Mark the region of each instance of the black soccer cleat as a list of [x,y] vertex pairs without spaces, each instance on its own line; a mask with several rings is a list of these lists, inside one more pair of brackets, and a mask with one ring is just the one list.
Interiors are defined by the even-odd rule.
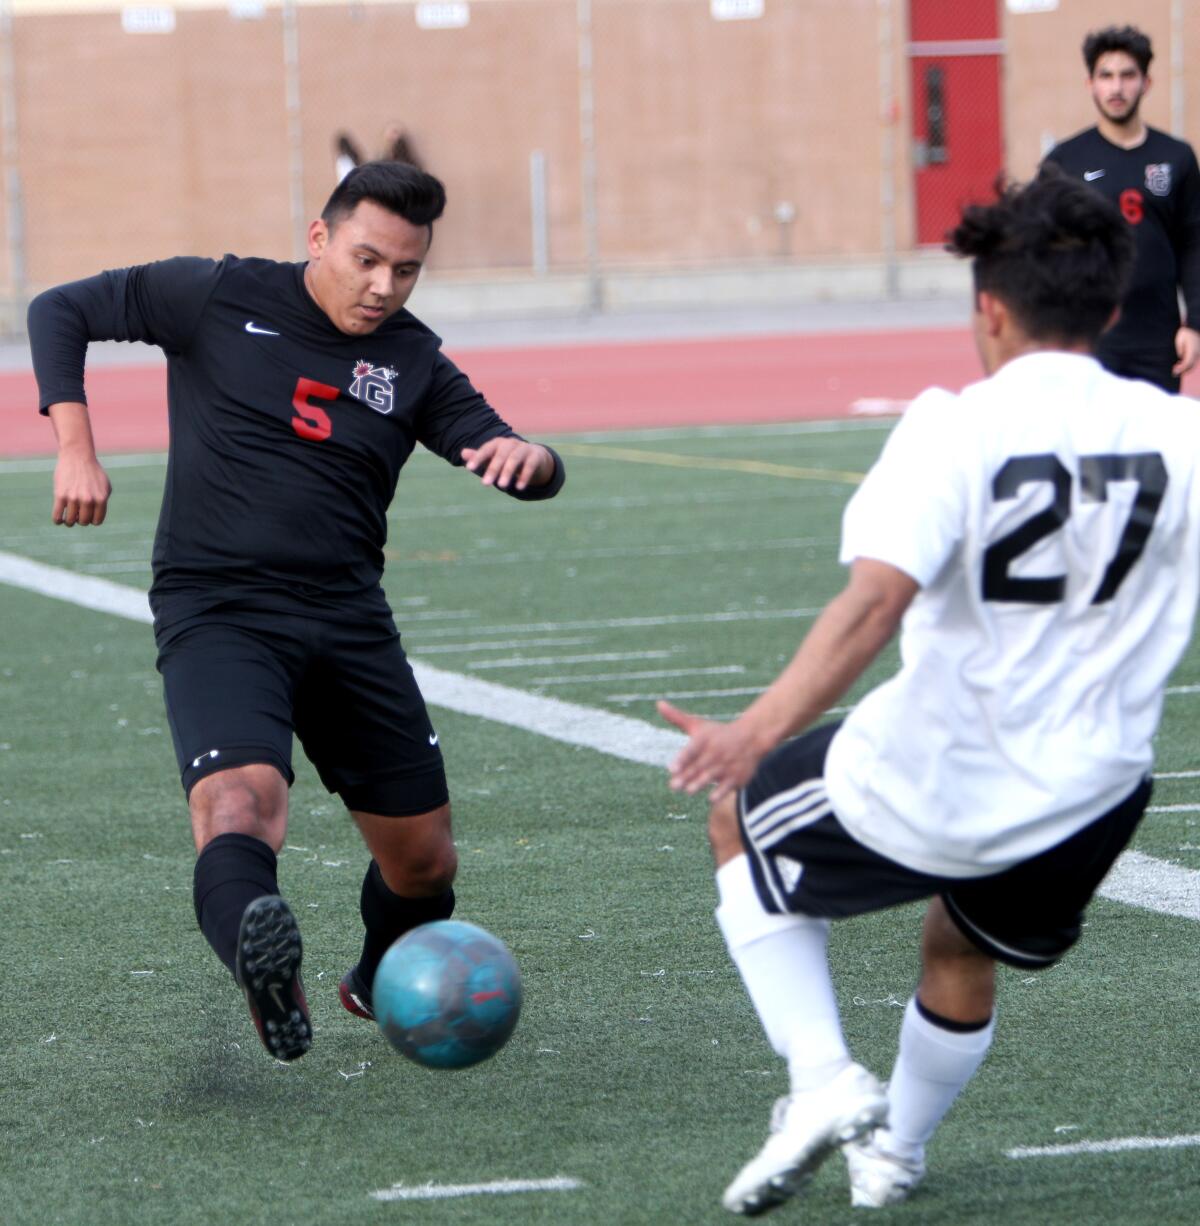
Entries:
[[353,1015],[371,1021],[375,1020],[372,993],[363,983],[356,966],[343,976],[339,984],[339,998],[344,1008]]
[[252,1019],[267,1051],[280,1061],[291,1061],[303,1055],[312,1045],[312,1030],[307,1003],[299,973],[302,956],[302,947],[298,925],[287,903],[277,895],[265,895],[249,904],[242,915],[236,958],[236,978],[246,997]]

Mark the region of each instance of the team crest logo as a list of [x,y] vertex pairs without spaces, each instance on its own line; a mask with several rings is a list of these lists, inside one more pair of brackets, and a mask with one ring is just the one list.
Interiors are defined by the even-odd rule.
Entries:
[[1169,194],[1171,186],[1171,163],[1161,163],[1159,164],[1147,164],[1145,168],[1145,185],[1148,191],[1154,195],[1162,197]]
[[394,388],[391,382],[398,376],[396,370],[386,366],[373,367],[368,360],[360,360],[354,364],[353,373],[354,377],[349,389],[349,394],[382,414],[389,414],[394,406]]

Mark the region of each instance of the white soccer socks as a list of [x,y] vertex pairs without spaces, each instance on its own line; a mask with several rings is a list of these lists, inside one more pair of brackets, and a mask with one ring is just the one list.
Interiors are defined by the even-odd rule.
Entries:
[[715,914],[731,955],[774,1050],[787,1061],[794,1091],[805,1091],[827,1083],[852,1062],[844,1040],[826,956],[829,921],[788,914],[766,913],[755,889],[747,856],[741,855],[721,866],[716,875],[720,904]]
[[915,995],[907,1004],[901,1029],[898,1056],[887,1088],[890,1107],[887,1129],[876,1135],[876,1143],[907,1161],[916,1162],[922,1159],[925,1145],[954,1101],[981,1064],[991,1044],[995,1027],[995,1015],[982,1027],[969,1030],[952,1030],[940,1025],[922,1010]]

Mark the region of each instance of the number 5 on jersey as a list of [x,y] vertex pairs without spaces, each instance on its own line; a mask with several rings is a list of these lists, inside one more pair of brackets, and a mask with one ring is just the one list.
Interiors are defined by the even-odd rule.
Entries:
[[291,420],[292,427],[300,437],[314,441],[323,441],[332,435],[332,420],[325,410],[312,403],[313,399],[331,401],[336,400],[340,393],[338,388],[310,379],[302,377],[297,380],[292,402],[296,415]]

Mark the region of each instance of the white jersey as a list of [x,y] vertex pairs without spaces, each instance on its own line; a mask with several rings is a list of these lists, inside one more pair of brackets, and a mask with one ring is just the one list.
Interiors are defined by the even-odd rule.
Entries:
[[902,621],[899,674],[864,697],[832,741],[825,770],[828,793],[839,818],[861,843],[913,869],[956,878],[993,874],[1061,842],[1123,799],[1149,770],[1167,677],[1191,640],[1200,577],[1200,403],[1106,373],[1092,357],[1039,351],[1020,357],[958,395],[930,389],[913,402],[845,511],[841,560],[877,559],[903,570],[922,587]]

